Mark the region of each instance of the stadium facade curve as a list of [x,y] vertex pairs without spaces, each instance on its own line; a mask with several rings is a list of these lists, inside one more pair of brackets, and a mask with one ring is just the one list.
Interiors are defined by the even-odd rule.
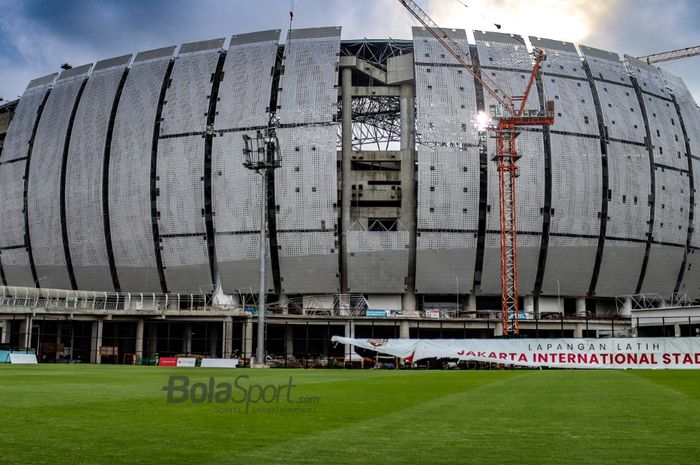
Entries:
[[[340,41],[340,27],[294,30],[282,45],[279,30],[265,31],[182,45],[108,59],[32,80],[17,105],[0,153],[0,262],[3,285],[101,291],[210,293],[218,279],[226,293],[257,293],[258,280],[259,177],[242,166],[243,137],[267,126],[271,112],[276,116],[283,163],[269,183],[269,293],[281,296],[357,293],[378,296],[390,307],[410,309],[424,301],[454,294],[491,298],[500,295],[497,174],[491,158],[495,143],[475,126],[475,115],[495,102],[423,28],[413,28],[413,40]],[[529,36],[528,42],[548,54],[528,109],[542,109],[545,95],[557,105],[555,125],[523,131],[519,137],[518,225],[520,294],[527,299],[557,295],[595,300],[630,294],[682,292],[700,298],[700,215],[694,212],[700,165],[700,111],[681,79],[633,58],[569,43]],[[524,86],[532,64],[523,37],[475,30],[472,45],[463,29],[449,32],[507,94],[516,95]]]

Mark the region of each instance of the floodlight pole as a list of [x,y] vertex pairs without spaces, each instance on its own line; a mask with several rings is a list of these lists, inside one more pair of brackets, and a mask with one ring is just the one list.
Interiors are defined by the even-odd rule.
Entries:
[[245,145],[244,153],[247,160],[243,163],[246,168],[256,171],[261,177],[260,219],[259,260],[259,269],[260,273],[259,282],[258,320],[257,337],[256,360],[254,366],[260,368],[265,367],[265,318],[266,296],[267,224],[267,185],[270,172],[281,165],[279,146],[272,118],[265,131],[257,131],[255,139],[245,135],[243,137]]
[[[259,281],[259,294],[258,317],[256,360],[256,367],[265,367],[265,317],[266,295],[266,264],[267,250],[266,243],[267,221],[267,192],[268,170],[271,169],[266,166],[258,171],[262,178],[261,185],[261,196],[260,223],[259,256],[260,260],[259,267],[260,272]],[[269,154],[265,154],[269,159]]]

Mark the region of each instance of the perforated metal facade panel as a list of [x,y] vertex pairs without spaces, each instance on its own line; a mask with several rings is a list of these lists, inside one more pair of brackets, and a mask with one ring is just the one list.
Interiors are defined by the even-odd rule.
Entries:
[[308,123],[331,122],[337,113],[337,79],[340,44],[340,27],[332,28],[298,29],[292,31],[292,36],[287,39],[283,64],[284,72],[280,79],[277,115],[282,123]]
[[406,289],[406,279],[408,271],[408,247],[409,235],[408,231],[347,231],[348,255],[348,291],[354,293],[358,292],[369,293],[403,293]]
[[644,93],[644,104],[649,123],[655,163],[688,171],[688,164],[684,138],[678,115],[673,102],[661,99]]
[[643,242],[633,242],[621,240],[614,240],[607,238],[605,242],[605,246],[595,293],[599,297],[614,297],[620,295],[634,295],[644,259],[646,244]]
[[555,122],[549,128],[554,131],[560,131],[599,136],[599,130],[594,103],[589,83],[583,80],[568,79],[557,76],[546,75],[542,78],[546,99],[554,101],[555,109]]
[[0,247],[13,247],[25,245],[25,237],[24,199],[23,197],[26,160],[21,160],[16,162],[0,164],[0,211],[2,215],[0,223]]
[[164,272],[169,291],[181,293],[191,293],[202,294],[212,291],[212,280],[209,265],[206,236],[198,236],[172,237],[161,237]]
[[103,217],[108,213],[103,211],[103,176],[105,149],[107,141],[108,126],[116,93],[124,72],[131,57],[126,55],[107,68],[99,61],[86,85],[76,113],[67,160],[66,173],[66,224],[72,264],[78,288],[88,290],[110,291],[114,290],[108,258]]
[[648,152],[645,147],[611,141],[608,145],[608,175],[609,179],[607,237],[622,238],[647,241],[649,210],[649,196],[651,192]]
[[206,230],[204,220],[204,198],[203,185],[204,163],[204,137],[200,136],[166,139],[161,139],[158,146],[157,187],[159,194],[157,198],[157,207],[160,214],[159,223],[159,230],[161,235],[177,234],[204,234]]
[[[28,251],[24,248],[16,248],[14,249],[7,249],[0,251],[3,268],[9,285],[13,285],[29,287],[36,286],[31,272]],[[44,282],[42,280],[40,284]],[[38,277],[42,278],[43,276]]]
[[110,158],[109,179],[110,225],[115,262],[120,283],[124,290],[151,292],[162,292],[155,257],[151,212],[151,165],[153,136],[159,96],[170,58],[175,47],[170,47],[153,54],[139,54],[131,68],[123,89],[114,125]]
[[[416,260],[416,291],[420,293],[457,293],[457,281],[461,282],[460,293],[473,288],[473,278],[479,203],[479,170],[478,135],[475,125],[477,110],[474,80],[466,71],[457,66],[457,60],[446,52],[441,44],[422,28],[413,28],[416,86],[416,123],[417,139],[421,144],[417,151],[417,224],[418,230]],[[464,30],[451,30],[451,37],[468,53],[469,47]]]
[[671,293],[675,288],[677,282],[678,274],[682,265],[684,252],[684,246],[674,247],[656,244],[652,244],[649,254],[648,263],[641,291],[643,293],[659,293],[667,295]]
[[32,134],[40,107],[56,76],[53,74],[33,81],[29,84],[18,104],[4,141],[0,158],[0,215],[0,248],[9,247],[17,247],[13,249],[0,251],[0,255],[7,284],[11,286],[35,286],[31,273],[28,254],[25,244],[25,232],[24,195],[26,160],[21,160],[28,156]]
[[[259,244],[261,176],[243,166],[243,134],[254,136],[254,132],[235,131],[216,135],[213,140],[212,155],[212,192],[217,260],[222,286],[227,292],[252,290],[258,292]],[[219,111],[215,121],[215,126],[222,129],[261,126],[267,125],[272,81],[272,69],[276,59],[279,31],[264,31],[266,32],[234,36],[224,66],[224,76],[219,89]],[[274,288],[268,254],[268,286]]]
[[554,74],[568,76],[574,78],[586,79],[587,77],[580,57],[573,43],[560,41],[549,39],[530,36],[529,39],[532,46],[545,51],[546,55],[546,59],[542,64],[542,72],[546,74]]
[[633,88],[600,81],[595,81],[595,83],[603,113],[604,121],[609,137],[633,142],[644,143],[646,135],[644,123],[641,113],[637,97]]
[[[4,163],[13,160],[27,157],[31,138],[40,106],[53,83],[56,73],[42,78],[36,79],[30,83],[18,103],[8,129],[0,155],[0,162]],[[43,84],[36,81],[44,81]]]
[[92,65],[64,71],[59,77],[46,103],[39,124],[31,158],[28,196],[29,232],[36,271],[39,278],[44,278],[41,282],[41,287],[68,289],[72,288],[67,268],[62,233],[60,204],[64,146],[73,108],[82,85]]
[[[551,134],[552,192],[551,204],[553,211],[550,224],[550,233],[555,234],[598,236],[600,228],[600,221],[602,182],[602,165],[600,149],[600,143],[598,139]],[[571,244],[576,243],[575,239],[571,237]]]
[[[244,293],[248,292],[252,293],[259,292],[259,234],[252,233],[246,234],[216,234],[216,247],[219,272],[222,286],[225,291],[232,293],[238,291]],[[274,284],[272,274],[272,267],[270,259],[269,242],[268,246],[266,272],[266,282],[269,292],[274,292]]]
[[279,255],[282,284],[282,293],[334,293],[339,291],[339,284],[337,246],[336,234],[332,232],[278,232]]
[[657,167],[655,171],[655,209],[653,235],[654,241],[685,246],[687,238],[689,198],[689,181],[687,173]]
[[260,202],[261,176],[254,171],[248,169],[243,166],[243,134],[255,135],[254,133],[234,132],[223,134],[214,138],[212,159],[214,216],[214,222],[217,233],[244,232],[254,233],[260,229]]
[[[448,65],[459,65],[457,59],[447,51],[441,43],[422,27],[412,27],[414,63],[424,63]],[[468,54],[469,52],[469,45],[465,30],[461,29],[445,29],[450,39],[454,41]]]
[[[597,238],[566,237],[550,236],[548,244],[547,257],[541,291],[543,295],[557,295],[558,291],[561,295],[578,296],[583,296],[588,293],[590,282],[593,274],[598,242]],[[559,286],[556,285],[559,280]]]
[[451,294],[456,293],[458,288],[460,293],[472,292],[474,279],[474,267],[476,254],[477,240],[477,233],[443,232],[428,232],[422,231],[417,238],[416,265],[416,282],[415,287],[417,293]]
[[688,251],[687,260],[681,284],[679,288],[679,292],[686,292],[690,298],[695,299],[700,297],[700,251],[696,249],[692,249]]
[[161,135],[183,134],[195,132],[201,132],[205,130],[212,83],[221,47],[224,41],[222,38],[218,47],[187,53],[180,52],[174,65],[163,108],[161,127]]
[[267,125],[270,100],[270,93],[280,31],[275,30],[234,36],[228,51],[224,67],[224,75],[219,88],[219,100],[215,122],[215,129],[247,128]]

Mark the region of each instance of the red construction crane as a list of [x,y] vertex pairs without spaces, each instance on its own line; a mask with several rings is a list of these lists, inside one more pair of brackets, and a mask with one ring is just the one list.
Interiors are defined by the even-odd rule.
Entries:
[[537,110],[525,110],[526,104],[542,62],[545,58],[544,51],[536,49],[533,51],[534,59],[533,69],[526,88],[522,96],[510,96],[498,89],[496,84],[486,76],[481,74],[478,66],[471,60],[469,55],[413,1],[409,0],[398,0],[423,26],[482,86],[500,105],[490,105],[490,113],[496,124],[487,127],[496,133],[496,153],[492,160],[496,162],[499,180],[500,226],[502,309],[501,313],[504,336],[519,334],[518,315],[519,311],[518,296],[516,200],[516,178],[518,174],[517,161],[520,157],[517,152],[516,143],[519,127],[552,125],[554,121],[554,101],[546,101],[544,114]]

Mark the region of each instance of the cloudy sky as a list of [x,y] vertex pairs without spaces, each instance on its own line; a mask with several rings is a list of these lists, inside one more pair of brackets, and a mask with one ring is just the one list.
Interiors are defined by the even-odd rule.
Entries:
[[[62,63],[67,62],[75,66],[119,55],[171,45],[264,29],[282,29],[284,38],[289,24],[290,0],[24,0],[0,0],[0,97],[10,100],[20,96],[30,79],[58,71]],[[502,25],[501,31],[565,40],[634,56],[692,46],[700,45],[700,2],[691,0],[417,0],[439,25],[457,28],[495,30],[494,22]],[[413,19],[396,0],[294,0],[294,28],[342,25],[343,39],[372,38],[410,38]],[[683,78],[700,103],[700,56],[662,65],[666,69]]]

